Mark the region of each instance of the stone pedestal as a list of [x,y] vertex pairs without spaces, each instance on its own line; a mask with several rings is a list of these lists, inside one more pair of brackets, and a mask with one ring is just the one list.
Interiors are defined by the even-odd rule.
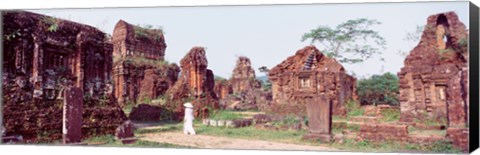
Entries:
[[325,96],[320,96],[307,99],[306,107],[308,119],[308,127],[309,133],[302,138],[305,140],[317,140],[323,142],[330,142],[332,139],[331,129],[332,123],[332,104],[330,100]]
[[75,87],[72,87],[65,89],[64,94],[63,119],[63,142],[64,144],[69,143],[77,143],[81,142],[82,134],[81,130],[82,126],[83,99],[83,91],[79,88]]

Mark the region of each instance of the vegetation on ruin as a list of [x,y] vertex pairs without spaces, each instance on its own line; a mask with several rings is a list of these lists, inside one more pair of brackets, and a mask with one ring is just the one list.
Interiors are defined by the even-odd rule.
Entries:
[[123,58],[120,56],[114,56],[113,58],[113,62],[116,63],[124,61],[127,64],[135,66],[135,67],[150,66],[158,68],[167,68],[170,63],[166,60],[158,60],[150,59],[143,57],[140,56]]
[[468,37],[464,37],[462,38],[458,41],[458,45],[461,47],[466,48],[468,48],[468,44],[469,42]]
[[163,27],[162,26],[158,26],[154,27],[153,25],[137,25],[135,26],[134,27],[134,31],[136,36],[140,38],[152,38],[156,41],[160,41],[161,38],[164,33]]
[[343,63],[358,63],[371,58],[372,56],[381,54],[385,48],[386,42],[384,38],[378,34],[378,32],[372,29],[371,26],[382,24],[376,20],[364,18],[360,18],[358,19],[352,19],[340,24],[335,27],[323,26],[319,26],[318,28],[310,30],[310,32],[303,34],[301,41],[311,40],[312,44],[316,42],[320,43],[322,48],[321,51],[328,56],[334,58]]
[[59,23],[58,25],[59,20],[57,18],[53,17],[49,17],[45,16],[46,17],[42,18],[41,23],[43,23],[46,27],[46,31],[51,32],[56,32],[59,28]]
[[4,35],[4,39],[7,41],[9,41],[17,38],[21,36],[20,29],[12,30],[10,30],[10,32],[7,30],[9,29],[5,30]]
[[400,120],[400,110],[398,109],[392,109],[391,108],[387,109],[381,110],[381,116],[382,114],[381,121],[384,122],[395,122]]
[[369,78],[365,79],[361,79],[357,81],[357,93],[359,102],[363,105],[377,105],[381,104],[392,105],[399,105],[399,101],[398,97],[399,93],[399,80],[397,76],[389,72],[382,75],[374,75]]

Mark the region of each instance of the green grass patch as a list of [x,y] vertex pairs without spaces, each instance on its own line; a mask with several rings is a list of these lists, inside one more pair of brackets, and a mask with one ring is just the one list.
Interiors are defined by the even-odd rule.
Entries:
[[441,141],[428,145],[422,145],[410,143],[403,143],[392,141],[374,142],[366,140],[360,141],[356,141],[353,139],[344,138],[342,143],[331,143],[330,146],[341,150],[353,151],[366,152],[416,152],[421,153],[419,152],[436,153],[458,153],[462,152],[458,149],[453,147],[452,144],[446,141]]
[[122,144],[121,141],[116,140],[114,136],[112,135],[102,135],[104,136],[99,136],[90,138],[86,140],[84,140],[84,142],[90,145],[110,146],[121,147],[150,147],[169,148],[190,148],[192,147],[178,145],[167,143],[149,142],[151,141],[138,140],[134,143],[130,144]]
[[124,112],[127,116],[128,116],[131,111],[132,111],[133,105],[131,104],[127,104],[122,108]]
[[141,134],[156,133],[172,131],[182,130],[183,128],[183,123],[165,122],[165,124],[161,124],[161,127],[153,128],[143,128],[135,130],[134,134],[137,135]]
[[381,115],[383,116],[381,119],[381,121],[386,122],[392,122],[399,121],[400,119],[400,110],[398,109],[385,109],[381,111]]
[[304,144],[313,145],[319,145],[319,143],[311,143],[302,141],[301,138],[308,132],[304,130],[297,131],[289,130],[281,130],[277,131],[273,130],[257,129],[252,126],[240,128],[222,128],[205,126],[201,126],[196,128],[197,134],[204,135],[218,136],[234,138],[245,139],[259,140],[272,141],[288,143]]
[[347,111],[347,120],[348,120],[352,117],[358,116],[362,116],[364,113],[364,109],[361,108],[360,104],[355,102],[356,101],[350,100],[345,103],[345,104]]
[[220,120],[230,120],[239,119],[243,118],[243,115],[234,111],[224,110],[218,110],[220,111],[215,111],[211,113],[209,118],[211,119]]

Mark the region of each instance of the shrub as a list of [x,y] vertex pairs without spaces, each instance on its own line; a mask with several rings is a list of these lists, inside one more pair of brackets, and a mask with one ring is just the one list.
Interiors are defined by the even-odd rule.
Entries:
[[398,95],[399,89],[399,81],[397,76],[391,73],[386,73],[382,75],[374,75],[371,77],[366,79],[362,79],[357,82],[357,92],[360,104],[363,105],[373,104],[374,105],[382,104],[393,105],[398,105],[399,103]]

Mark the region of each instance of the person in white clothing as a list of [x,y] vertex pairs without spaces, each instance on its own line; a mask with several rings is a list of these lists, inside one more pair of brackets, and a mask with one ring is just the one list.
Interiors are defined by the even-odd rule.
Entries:
[[193,111],[193,105],[190,103],[188,102],[184,104],[185,108],[184,125],[184,131],[183,129],[184,134],[189,134],[194,135],[196,134],[193,127],[193,122],[194,118]]

